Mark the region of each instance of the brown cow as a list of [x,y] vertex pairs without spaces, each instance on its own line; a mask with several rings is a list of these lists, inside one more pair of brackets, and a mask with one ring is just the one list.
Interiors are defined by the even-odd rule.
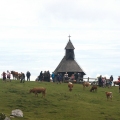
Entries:
[[114,81],[113,83],[114,87],[115,85],[119,85],[120,83],[119,81]]
[[89,87],[90,85],[90,83],[88,82],[83,82],[83,89],[85,89],[85,87]]
[[69,91],[72,91],[73,85],[73,83],[71,82],[68,83]]
[[12,76],[13,74],[13,79],[18,80],[18,72],[12,71],[11,72]]
[[38,98],[38,93],[42,93],[42,97],[45,97],[46,92],[46,88],[42,87],[38,88],[33,88],[29,90],[30,93],[34,93],[36,97],[37,96]]
[[90,90],[90,92],[94,91],[92,92],[96,91],[97,93],[97,85],[93,85]]
[[112,93],[113,92],[105,92],[107,99],[107,100],[110,99],[112,100],[112,96],[113,98]]

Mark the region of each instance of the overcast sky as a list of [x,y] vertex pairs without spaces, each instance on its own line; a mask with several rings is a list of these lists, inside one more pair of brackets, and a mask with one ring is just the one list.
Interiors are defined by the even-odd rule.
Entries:
[[69,39],[68,36],[71,35],[71,40],[75,48],[75,58],[78,63],[82,68],[86,74],[85,78],[86,77],[95,77],[101,74],[108,77],[112,74],[116,80],[120,73],[119,71],[120,67],[120,20],[120,0],[58,0],[0,0],[0,53],[1,57],[0,66],[1,64],[0,71],[13,70],[21,71],[25,72],[28,70],[32,72],[33,80],[41,71],[47,70],[54,71],[57,66],[65,54],[65,50],[64,49]]

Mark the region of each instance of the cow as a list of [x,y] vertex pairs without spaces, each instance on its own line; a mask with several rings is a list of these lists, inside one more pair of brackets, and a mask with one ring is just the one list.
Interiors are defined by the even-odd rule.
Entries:
[[85,82],[84,80],[83,85],[83,89],[85,89],[85,87],[89,87],[90,85],[90,83],[89,82]]
[[113,92],[105,92],[107,99],[107,100],[110,99],[112,100],[112,96],[113,98],[112,93]]
[[13,79],[18,80],[18,72],[12,71],[11,72],[12,76],[13,74]]
[[73,85],[73,83],[71,82],[68,83],[69,91],[72,91]]
[[45,97],[46,92],[46,88],[42,87],[38,87],[40,88],[33,88],[29,90],[29,93],[34,93],[36,97],[37,96],[38,98],[38,93],[42,93],[42,97]]
[[115,85],[119,85],[120,83],[119,81],[114,81],[113,83],[114,87]]
[[90,92],[92,92],[96,91],[97,93],[97,85],[93,85],[90,90]]

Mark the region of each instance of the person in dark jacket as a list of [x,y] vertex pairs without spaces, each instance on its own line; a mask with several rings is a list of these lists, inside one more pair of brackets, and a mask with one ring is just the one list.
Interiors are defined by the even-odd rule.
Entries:
[[44,81],[47,81],[47,71],[44,71],[43,76],[44,74]]
[[60,82],[61,77],[59,73],[57,75],[57,84],[62,82]]
[[48,83],[49,81],[50,83],[50,73],[48,69],[47,74],[47,79],[46,77]]
[[63,82],[63,76],[61,72],[59,75],[59,81],[60,83]]
[[43,81],[44,76],[43,75],[42,71],[41,70],[38,81]]
[[114,79],[112,75],[110,77],[110,86],[112,86],[113,79]]
[[100,75],[100,78],[99,76],[98,81],[99,87],[102,87],[103,85],[102,79],[102,75]]
[[30,82],[30,78],[31,74],[28,70],[26,74],[27,80],[28,81],[29,80]]

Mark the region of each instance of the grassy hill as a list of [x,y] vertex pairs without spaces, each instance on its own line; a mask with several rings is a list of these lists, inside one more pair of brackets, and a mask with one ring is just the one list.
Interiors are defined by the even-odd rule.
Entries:
[[[93,93],[89,91],[89,87],[84,90],[81,84],[74,84],[73,91],[71,92],[68,91],[67,83],[58,84],[50,82],[35,82],[33,81],[29,82],[21,83],[18,81],[13,80],[12,82],[6,82],[6,83],[1,80],[0,81],[0,112],[1,112],[5,113],[8,117],[10,115],[12,110],[16,109],[20,109],[23,111],[24,117],[22,118],[13,118],[13,120],[119,120],[120,118],[120,106],[119,108],[120,100],[120,95],[118,91],[118,87],[106,88],[104,88],[98,87],[98,91]],[[33,93],[29,94],[29,89],[34,87],[46,87],[47,91],[46,97],[45,98],[41,98],[42,94],[39,94],[37,98]],[[108,101],[106,100],[105,91],[109,91],[113,92],[113,99],[112,101]]]

